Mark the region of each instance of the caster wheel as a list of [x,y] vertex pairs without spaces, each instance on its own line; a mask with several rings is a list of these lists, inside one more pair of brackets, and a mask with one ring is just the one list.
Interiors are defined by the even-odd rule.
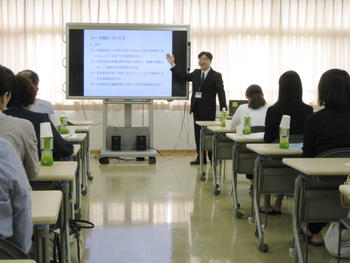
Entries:
[[255,236],[258,238],[259,238],[259,234],[257,229],[255,232]]
[[106,157],[102,157],[99,159],[99,163],[102,164],[109,164],[109,159]]
[[260,244],[259,247],[259,251],[264,253],[268,252],[268,245],[266,244]]
[[218,189],[219,187],[218,183],[217,185],[216,183],[215,189]]
[[207,174],[204,172],[203,171],[201,176],[205,176]]
[[200,178],[201,181],[206,181],[206,179],[205,175],[202,175]]
[[238,208],[240,208],[240,203],[237,203]]
[[217,197],[221,192],[220,190],[216,189],[214,193]]
[[93,180],[93,176],[91,176],[91,173],[88,173],[88,177],[87,175],[88,180],[92,181]]
[[156,157],[149,157],[149,164],[156,164]]
[[87,194],[87,190],[85,189],[84,190],[83,189],[81,193],[83,193],[81,194],[85,196]]
[[237,219],[241,219],[242,218],[244,214],[238,211],[236,211],[236,217]]

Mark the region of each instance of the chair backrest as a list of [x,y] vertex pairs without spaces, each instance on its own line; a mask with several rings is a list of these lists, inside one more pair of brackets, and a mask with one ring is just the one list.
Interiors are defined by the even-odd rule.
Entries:
[[253,133],[264,132],[265,131],[265,127],[263,126],[252,126],[251,129],[252,134]]
[[[303,142],[303,138],[304,138],[303,134],[293,134],[289,136],[289,143],[299,143]],[[279,143],[279,138],[274,141],[272,142],[275,143]]]
[[[307,185],[308,188],[313,187],[311,188],[328,187],[332,189],[334,188],[338,189],[339,185],[345,182],[347,176],[318,176],[316,177],[310,177],[310,179]],[[341,158],[350,157],[350,148],[337,148],[335,149],[329,150],[320,154],[319,154],[315,157],[322,158]]]
[[0,259],[29,259],[29,258],[23,250],[19,247],[13,243],[5,239],[0,238]]
[[232,116],[233,116],[238,107],[243,104],[247,104],[249,102],[246,100],[229,100],[229,115]]

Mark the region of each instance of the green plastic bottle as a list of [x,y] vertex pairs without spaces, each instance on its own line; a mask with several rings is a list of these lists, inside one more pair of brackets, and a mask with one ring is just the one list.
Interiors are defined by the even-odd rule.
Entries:
[[49,166],[53,165],[53,161],[52,146],[52,138],[48,137],[50,138],[41,138],[41,146],[42,150],[41,155],[41,165],[44,166]]
[[280,148],[283,149],[288,149],[289,147],[289,130],[288,128],[284,128],[280,127],[279,130],[280,144]]
[[67,115],[63,113],[63,114],[60,115],[60,125],[58,130],[60,134],[67,134],[69,133],[68,128],[68,122]]
[[226,121],[227,115],[226,108],[223,108],[221,114],[221,125],[222,127],[226,127]]
[[245,116],[244,119],[244,121],[243,134],[248,135],[246,134],[251,134],[251,117],[249,116]]
[[291,117],[288,115],[283,115],[281,121],[279,129],[279,133],[280,143],[279,145],[281,149],[287,149],[289,148],[289,144],[290,126],[290,121]]

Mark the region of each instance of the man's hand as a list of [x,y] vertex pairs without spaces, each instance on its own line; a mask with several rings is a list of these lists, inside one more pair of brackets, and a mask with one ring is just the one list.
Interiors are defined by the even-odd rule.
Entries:
[[175,65],[175,61],[174,56],[168,53],[166,56],[166,58],[169,64],[173,67]]

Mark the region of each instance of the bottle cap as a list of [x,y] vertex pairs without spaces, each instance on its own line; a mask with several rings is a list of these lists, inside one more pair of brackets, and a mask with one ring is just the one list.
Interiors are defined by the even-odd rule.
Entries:
[[42,122],[44,123],[40,123],[40,138],[52,138],[53,136],[51,128],[50,122]]
[[280,123],[280,128],[289,129],[290,127],[290,121],[291,117],[288,115],[283,115]]

